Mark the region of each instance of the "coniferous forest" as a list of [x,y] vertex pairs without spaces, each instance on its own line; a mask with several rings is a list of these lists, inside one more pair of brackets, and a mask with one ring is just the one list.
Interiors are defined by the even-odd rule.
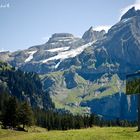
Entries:
[[[119,120],[118,118],[115,120],[103,120],[100,116],[93,114],[80,116],[82,115],[74,115],[68,112],[60,110],[55,109],[54,105],[51,100],[48,94],[42,90],[42,85],[40,81],[40,79],[38,75],[34,73],[24,72],[21,71],[12,67],[6,63],[0,62],[0,119],[3,128],[12,128],[17,129],[24,130],[25,126],[37,125],[48,129],[49,130],[62,130],[75,129],[86,128],[94,126],[94,125],[103,127],[104,126],[136,126],[136,122],[132,122],[125,120]],[[39,105],[42,104],[42,106]],[[46,102],[47,104],[44,103]]]

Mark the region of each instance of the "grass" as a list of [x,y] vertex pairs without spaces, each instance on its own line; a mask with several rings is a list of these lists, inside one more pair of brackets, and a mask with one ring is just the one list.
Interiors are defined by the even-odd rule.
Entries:
[[98,127],[94,127],[92,128],[76,130],[60,131],[49,131],[49,132],[44,129],[38,131],[20,132],[15,131],[11,130],[4,130],[0,129],[0,140],[136,140],[140,139],[140,132],[136,132],[136,128],[132,128],[128,127],[127,128],[117,127],[104,127],[102,128]]
[[[63,76],[63,72],[59,71],[61,72],[54,72],[50,74],[47,74],[47,76],[51,77],[55,82],[55,88],[52,88],[54,94],[51,94],[52,101],[55,103],[55,107],[58,108],[66,108],[64,109],[69,110],[74,114],[84,114],[86,109],[88,113],[88,109],[87,109],[78,105],[82,102],[90,101],[94,99],[100,99],[113,94],[119,92],[119,90],[117,84],[120,79],[119,78],[117,75],[113,75],[109,81],[105,82],[103,82],[104,84],[102,85],[102,80],[106,80],[105,79],[104,75],[98,82],[94,83],[87,81],[77,74],[75,76],[75,80],[78,85],[77,87],[70,89],[66,88],[65,78]],[[98,91],[101,87],[108,88],[102,92]],[[124,87],[120,89],[123,91]],[[46,74],[42,77],[45,78]]]
[[[107,96],[110,96],[120,91],[120,89],[118,88],[120,80],[118,76],[115,73],[108,81],[107,78],[104,74],[102,77],[103,78],[98,79],[98,82],[90,82],[86,80],[76,73],[74,79],[78,86],[74,88],[70,89],[66,88],[66,85],[64,75],[63,77],[64,72],[60,71],[56,72],[54,72],[46,75],[46,74],[41,76],[42,80],[46,78],[46,76],[51,78],[56,83],[52,86],[52,90],[51,88],[53,94],[50,94],[53,102],[55,103],[55,107],[59,109],[65,109],[70,111],[74,114],[83,114],[88,112],[89,111],[88,108],[79,106],[81,102],[84,102],[91,101],[95,99],[99,99],[103,98]],[[100,88],[105,88],[107,89],[101,92],[100,93]],[[126,86],[121,87],[121,92],[124,92],[124,88]]]

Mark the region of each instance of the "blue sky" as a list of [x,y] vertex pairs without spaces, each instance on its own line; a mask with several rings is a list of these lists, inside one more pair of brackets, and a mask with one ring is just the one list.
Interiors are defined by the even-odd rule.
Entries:
[[118,22],[121,15],[124,12],[130,7],[137,4],[139,7],[139,1],[131,0],[0,0],[0,50],[7,50],[12,51],[24,49],[34,45],[45,43],[50,36],[54,33],[65,32],[71,33],[75,35],[80,37],[87,30],[92,26],[97,29],[103,28],[104,27],[108,27]]

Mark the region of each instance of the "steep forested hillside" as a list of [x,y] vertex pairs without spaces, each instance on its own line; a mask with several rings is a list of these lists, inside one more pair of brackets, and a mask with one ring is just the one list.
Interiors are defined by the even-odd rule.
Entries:
[[0,104],[2,104],[3,98],[5,98],[6,97],[2,95],[4,94],[13,95],[17,97],[20,101],[26,100],[27,101],[31,104],[32,107],[37,107],[46,109],[46,110],[53,107],[53,105],[49,96],[46,92],[43,91],[41,82],[39,77],[37,74],[29,72],[24,72],[18,69],[14,68],[8,64],[6,63],[0,62],[0,99]]

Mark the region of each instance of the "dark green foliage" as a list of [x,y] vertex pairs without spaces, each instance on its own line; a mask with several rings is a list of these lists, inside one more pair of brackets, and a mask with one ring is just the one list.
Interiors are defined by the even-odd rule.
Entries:
[[5,100],[3,104],[3,109],[2,107],[0,118],[1,118],[0,121],[1,121],[4,128],[15,128],[21,125],[23,125],[23,131],[26,124],[27,127],[28,126],[32,125],[33,121],[33,115],[31,107],[29,106],[27,102],[21,102],[21,103],[17,101],[16,97],[11,96],[11,98],[9,95],[8,99]]
[[129,94],[136,94],[140,93],[140,72],[136,72],[138,73],[131,74],[126,76],[126,93]]
[[98,116],[94,114],[92,114],[88,116],[87,115],[83,116],[77,115],[75,116],[71,114],[67,113],[62,113],[51,111],[47,111],[47,112],[43,110],[37,109],[34,110],[34,115],[36,119],[36,125],[46,128],[49,130],[62,130],[75,129],[86,128],[94,126],[94,125],[102,127],[105,126],[121,126],[125,127],[130,126],[136,126],[136,124],[138,123],[125,120],[118,120],[120,119],[112,120],[105,120]]
[[140,93],[140,87],[139,82],[140,84],[140,77],[139,79],[135,79],[131,81],[127,81],[126,84],[127,85],[126,88],[126,93],[129,94],[136,94]]
[[30,126],[33,124],[33,113],[31,108],[28,104],[27,102],[22,102],[24,103],[21,103],[17,111],[18,121],[19,125],[23,125],[23,130],[25,126],[25,125]]
[[29,100],[32,107],[36,107],[40,106],[46,109],[47,111],[49,108],[53,108],[54,106],[52,102],[48,93],[44,92],[42,88],[42,84],[39,77],[36,73],[30,72],[24,72],[18,69],[16,69],[12,67],[6,63],[0,62],[0,94],[3,93],[7,93],[10,95],[12,95],[18,98],[18,100],[23,101],[25,100]]
[[0,96],[0,113],[3,109],[4,111],[5,104],[4,106],[5,102],[7,102],[9,98],[9,94],[7,93],[1,93]]
[[1,118],[2,124],[5,128],[6,126],[15,128],[18,124],[17,119],[17,110],[18,106],[17,101],[15,97],[10,97],[9,100],[5,101],[3,110],[2,111]]

